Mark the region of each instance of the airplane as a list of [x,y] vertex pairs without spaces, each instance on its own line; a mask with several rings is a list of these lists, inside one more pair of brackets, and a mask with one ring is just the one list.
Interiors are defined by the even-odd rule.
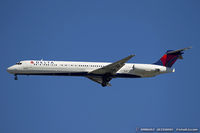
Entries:
[[126,62],[136,55],[131,55],[127,57],[113,63],[103,62],[89,62],[59,61],[55,61],[33,60],[26,60],[18,62],[14,65],[10,67],[7,68],[7,71],[12,74],[14,74],[15,78],[13,79],[17,80],[18,79],[17,75],[39,75],[62,76],[81,76],[86,77],[91,80],[100,84],[104,87],[107,86],[111,86],[110,81],[114,78],[136,78],[153,77],[160,74],[176,72],[174,68],[171,68],[173,64],[178,60],[176,59],[183,59],[182,54],[184,54],[183,50],[184,51],[189,49],[192,47],[187,47],[189,48],[185,48],[176,50],[168,50],[157,62],[150,64],[146,64],[126,63]]

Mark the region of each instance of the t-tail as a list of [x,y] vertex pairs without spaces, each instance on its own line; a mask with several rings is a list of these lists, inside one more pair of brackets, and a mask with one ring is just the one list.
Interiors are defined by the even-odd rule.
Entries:
[[155,63],[153,64],[165,66],[171,68],[173,64],[178,60],[176,59],[183,59],[182,54],[184,54],[183,50],[184,51],[189,49],[192,47],[187,47],[189,48],[185,48],[176,50],[169,50]]

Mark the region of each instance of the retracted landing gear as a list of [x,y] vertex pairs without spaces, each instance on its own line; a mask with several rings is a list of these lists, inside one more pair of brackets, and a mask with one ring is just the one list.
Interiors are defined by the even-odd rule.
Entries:
[[13,76],[15,76],[14,79],[17,80],[18,80],[18,78],[16,74]]

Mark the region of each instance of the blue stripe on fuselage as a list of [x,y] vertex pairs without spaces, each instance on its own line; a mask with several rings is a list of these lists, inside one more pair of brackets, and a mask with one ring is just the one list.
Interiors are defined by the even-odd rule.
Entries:
[[[40,75],[55,76],[89,76],[100,77],[105,76],[100,74],[95,74],[84,72],[79,72],[77,73],[27,73],[29,74],[25,73],[19,73],[17,74],[16,72],[16,75]],[[122,73],[118,73],[114,75],[110,75],[109,77],[116,78],[140,78],[141,76],[129,74]]]

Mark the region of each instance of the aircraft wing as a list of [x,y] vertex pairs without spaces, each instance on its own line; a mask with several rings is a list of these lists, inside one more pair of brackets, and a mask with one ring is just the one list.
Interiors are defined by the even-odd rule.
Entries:
[[105,86],[110,86],[112,85],[108,82],[111,80],[112,80],[112,79],[111,75],[115,74],[118,71],[125,65],[125,61],[126,62],[134,56],[136,55],[131,55],[118,61],[110,64],[101,68],[94,70],[88,73],[90,74],[94,74],[101,75],[103,76],[94,77],[96,76],[87,76],[87,78],[91,79],[91,80],[96,82],[100,84],[104,87]]
[[127,61],[131,59],[131,58],[135,56],[136,55],[131,55],[118,61],[110,64],[101,68],[94,70],[88,73],[95,74],[102,74],[100,75],[109,74],[114,74],[124,66]]

